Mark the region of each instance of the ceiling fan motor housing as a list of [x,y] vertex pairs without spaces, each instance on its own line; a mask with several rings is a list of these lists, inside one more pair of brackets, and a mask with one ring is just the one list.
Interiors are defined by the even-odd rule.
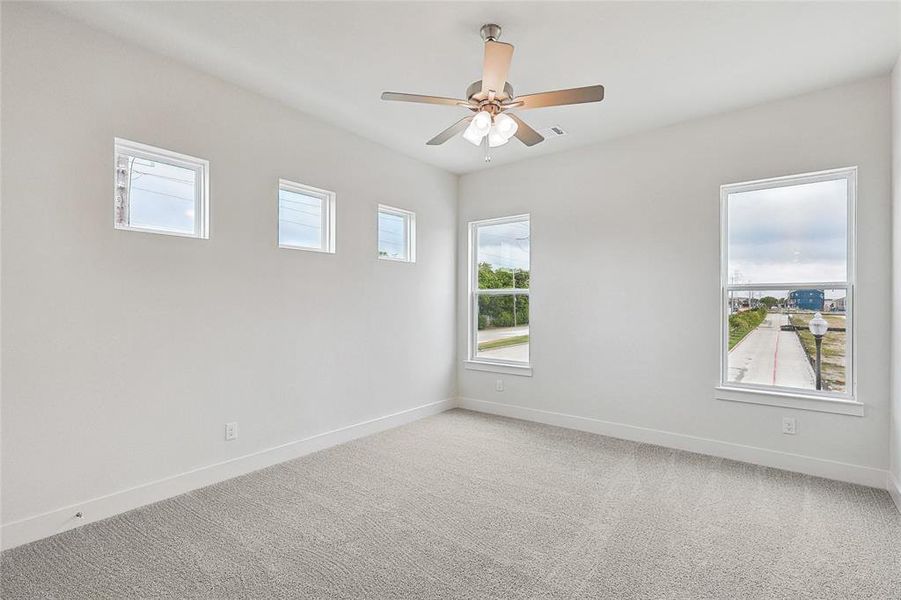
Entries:
[[498,96],[494,102],[489,102],[482,91],[482,81],[480,80],[469,85],[466,91],[465,97],[472,102],[478,103],[484,106],[495,106],[496,110],[500,108],[500,101],[513,98],[514,94],[512,86],[508,81],[504,86],[504,93]]

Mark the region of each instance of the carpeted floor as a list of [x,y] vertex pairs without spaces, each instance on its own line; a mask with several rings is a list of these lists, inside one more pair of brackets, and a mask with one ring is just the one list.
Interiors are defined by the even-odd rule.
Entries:
[[427,599],[616,599],[901,598],[901,518],[886,492],[719,459],[519,421],[455,410],[4,552],[2,556],[2,599],[246,598]]

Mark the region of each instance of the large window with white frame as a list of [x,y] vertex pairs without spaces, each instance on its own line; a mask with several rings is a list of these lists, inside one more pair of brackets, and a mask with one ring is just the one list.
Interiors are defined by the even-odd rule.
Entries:
[[856,167],[721,186],[722,241],[721,246],[722,331],[721,338],[721,388],[810,397],[814,399],[853,401],[854,245]]
[[278,244],[280,248],[297,249],[328,253],[335,253],[335,214],[336,194],[332,192],[285,180],[280,178],[278,192]]
[[529,367],[530,361],[530,215],[519,215],[510,217],[472,222],[469,227],[470,241],[470,276],[469,281],[470,319],[469,330],[470,334],[469,353],[470,362],[498,366]]
[[378,231],[377,242],[379,259],[401,262],[415,263],[416,237],[416,215],[411,211],[380,204],[378,208]]
[[114,225],[118,229],[201,238],[208,238],[208,195],[209,165],[208,161],[144,144],[116,138],[114,142],[115,167],[114,172]]

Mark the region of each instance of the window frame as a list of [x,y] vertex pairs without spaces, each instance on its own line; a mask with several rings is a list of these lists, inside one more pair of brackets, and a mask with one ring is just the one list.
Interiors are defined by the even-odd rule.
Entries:
[[[859,416],[863,415],[863,405],[857,399],[856,372],[856,335],[854,301],[856,278],[856,236],[857,166],[722,185],[720,191],[720,340],[719,382],[715,394],[718,399]],[[734,382],[728,382],[729,338],[729,291],[760,291],[804,289],[845,290],[846,310],[846,391],[810,390],[781,386]],[[845,180],[847,185],[847,220],[846,277],[845,281],[793,282],[763,282],[748,284],[729,283],[728,199],[730,194],[782,187],[787,187],[835,180]]]
[[[114,141],[113,179],[114,189],[113,221],[116,229],[121,230],[202,239],[209,239],[209,161],[188,155],[138,142],[116,137]],[[125,206],[126,222],[120,218],[119,160],[121,155],[155,161],[195,171],[194,210],[194,231],[191,233],[130,225],[127,221],[131,199],[130,193],[126,195]]]
[[[379,260],[402,263],[416,263],[416,214],[412,211],[383,204],[378,204],[376,226],[377,256]],[[404,220],[404,237],[405,257],[401,258],[387,256],[383,256],[379,251],[380,232],[379,231],[379,217],[382,213],[395,216],[400,217]]]
[[[311,186],[282,178],[278,179],[278,192],[276,196],[277,208],[277,218],[276,227],[277,245],[279,249],[301,250],[329,254],[336,254],[336,193],[331,191]],[[321,243],[319,247],[293,245],[281,242],[280,234],[281,213],[280,192],[283,190],[317,198],[321,201]]]
[[[464,367],[471,370],[486,371],[525,376],[532,376],[532,331],[533,317],[530,291],[532,279],[531,256],[531,213],[525,213],[509,216],[471,221],[468,225],[468,280],[467,358],[464,362]],[[480,289],[478,283],[478,232],[481,227],[519,222],[527,221],[530,226],[529,253],[529,288]],[[478,340],[478,301],[481,296],[501,296],[504,295],[529,296],[529,358],[527,362],[498,359],[477,356]]]

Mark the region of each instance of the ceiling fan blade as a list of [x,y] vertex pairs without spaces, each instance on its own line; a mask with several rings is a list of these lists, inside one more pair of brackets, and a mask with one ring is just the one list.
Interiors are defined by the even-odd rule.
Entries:
[[506,114],[516,122],[518,126],[514,136],[527,146],[532,146],[544,141],[545,138],[519,118],[515,114],[503,113]]
[[427,142],[427,145],[439,145],[444,143],[460,132],[466,129],[473,118],[471,115],[460,120],[437,135]]
[[392,92],[382,92],[381,99],[387,101],[397,101],[419,103],[440,105],[461,106],[470,106],[470,103],[465,100],[425,95],[411,94]]
[[481,93],[486,94],[492,89],[498,97],[504,95],[504,88],[514,49],[511,44],[493,41],[486,41],[485,46]]
[[568,105],[601,101],[604,97],[604,87],[600,85],[568,89],[519,96],[512,100],[517,103],[522,102],[521,109],[529,109],[553,106]]

